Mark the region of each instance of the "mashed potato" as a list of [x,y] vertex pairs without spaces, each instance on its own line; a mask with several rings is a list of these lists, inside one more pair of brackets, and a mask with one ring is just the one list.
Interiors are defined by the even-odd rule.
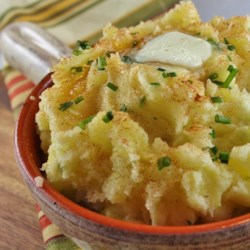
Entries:
[[[63,59],[54,67],[52,77],[55,84],[41,95],[40,109],[36,116],[43,151],[49,156],[41,168],[46,172],[48,181],[58,190],[75,201],[105,215],[124,220],[155,225],[187,225],[221,220],[248,212],[250,207],[250,51],[249,33],[250,23],[249,17],[236,17],[226,20],[221,17],[216,17],[207,23],[202,23],[196,9],[190,1],[184,1],[158,19],[141,23],[134,27],[119,29],[109,24],[104,30],[102,39],[92,48],[85,42],[79,43],[80,48],[74,52],[71,58]],[[192,69],[158,62],[139,63],[134,60],[134,56],[153,38],[173,30],[200,38],[211,43],[212,54],[200,67]]]

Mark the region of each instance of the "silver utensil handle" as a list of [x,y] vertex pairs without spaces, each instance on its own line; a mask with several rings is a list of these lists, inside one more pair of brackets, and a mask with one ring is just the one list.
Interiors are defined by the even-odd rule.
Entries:
[[6,60],[13,68],[17,69],[22,72],[25,76],[35,83],[39,83],[42,78],[49,73],[51,66],[55,64],[60,58],[64,57],[68,57],[71,53],[71,49],[64,44],[56,38],[43,29],[32,23],[24,22],[19,23],[15,23],[8,26],[1,32],[0,37],[0,49]]

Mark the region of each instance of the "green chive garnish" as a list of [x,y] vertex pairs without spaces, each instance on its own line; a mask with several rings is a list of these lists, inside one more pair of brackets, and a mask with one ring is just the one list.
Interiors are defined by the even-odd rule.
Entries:
[[228,50],[232,51],[236,49],[234,45],[229,45],[227,46]]
[[220,161],[223,163],[228,163],[230,154],[227,152],[220,152],[219,157]]
[[233,67],[232,65],[229,65],[227,71],[231,72],[234,68]]
[[212,128],[211,127],[211,132],[209,133],[212,138],[214,139],[216,136],[215,130]]
[[211,38],[207,38],[207,41],[212,44],[213,44],[217,43]]
[[132,64],[133,62],[133,61],[129,56],[125,55],[120,59],[125,63],[128,64]]
[[211,101],[214,103],[222,103],[223,101],[221,97],[217,96],[213,97],[211,97]]
[[60,104],[59,110],[64,111],[66,110],[74,104],[77,104],[84,100],[84,97],[82,96],[80,96],[76,98],[72,101],[70,101]]
[[157,68],[157,70],[162,72],[167,71],[163,68]]
[[72,51],[72,55],[73,54],[77,56],[78,56],[83,53],[82,52],[82,51],[78,49],[76,49]]
[[228,69],[227,69],[230,73],[226,80],[225,81],[223,85],[224,88],[228,88],[230,84],[238,72],[238,69],[233,67],[232,65],[229,65]]
[[160,83],[156,82],[152,82],[151,84],[150,82],[150,85],[155,86],[160,86]]
[[224,84],[224,83],[220,81],[214,80],[215,81],[211,81],[219,86],[223,86]]
[[112,83],[110,82],[108,82],[107,87],[109,87],[111,90],[116,91],[117,91],[118,87]]
[[211,148],[210,147],[210,151],[215,155],[217,154],[218,150],[219,149],[215,146]]
[[171,159],[167,156],[159,158],[157,162],[158,168],[159,170],[163,170],[162,169],[171,165]]
[[84,41],[78,40],[77,42],[78,48],[82,49],[83,50],[90,49],[91,47],[90,43],[88,41]]
[[140,105],[142,108],[145,104],[146,100],[146,96],[143,96],[140,100]]
[[213,81],[218,78],[218,73],[214,73],[210,75],[209,78],[212,82]]
[[77,97],[76,100],[75,98],[73,102],[76,104],[77,104],[84,100],[84,97],[82,96]]
[[128,110],[125,104],[121,104],[120,109],[120,111],[125,112],[129,111]]
[[97,62],[98,66],[98,70],[105,70],[105,66],[107,65],[106,58],[104,56],[100,56],[99,58],[98,56]]
[[79,122],[78,126],[82,129],[85,129],[86,125],[92,121],[92,119],[96,116],[94,115],[91,116]]
[[77,43],[77,49],[75,49],[71,52],[75,55],[78,56],[83,53],[82,52],[82,51],[88,49],[92,48],[91,47],[88,41],[82,41],[78,40]]
[[219,158],[217,156],[213,156],[212,159],[212,161],[217,161]]
[[219,44],[219,43],[215,41],[211,38],[208,38],[207,40],[210,44],[214,46],[218,49],[220,49]]
[[78,72],[76,73],[82,72],[82,66],[77,66],[79,67],[71,67],[70,71],[71,73],[75,73]]
[[176,72],[163,72],[162,74],[163,78],[174,77],[178,76],[177,75]]
[[60,104],[59,110],[64,111],[66,110],[73,105],[73,102],[71,101],[70,101]]
[[215,121],[216,123],[229,124],[231,123],[231,119],[223,116],[221,115],[217,115],[219,114],[215,115]]
[[227,56],[228,60],[231,61],[232,61],[232,59],[228,54]]
[[224,88],[229,88],[229,86],[232,81],[238,72],[238,69],[233,67],[232,65],[229,65],[228,69],[227,69],[230,73],[226,80],[223,82],[215,80],[216,79],[218,78],[218,74],[216,73],[214,73],[209,77],[212,82]]
[[224,38],[224,40],[225,44],[229,44],[228,40],[226,39],[228,38]]
[[102,120],[106,123],[108,123],[113,119],[113,115],[111,111],[109,111],[103,116]]

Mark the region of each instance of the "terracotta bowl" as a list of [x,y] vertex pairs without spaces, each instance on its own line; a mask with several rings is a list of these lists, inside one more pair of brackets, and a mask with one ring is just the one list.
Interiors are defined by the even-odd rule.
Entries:
[[35,88],[31,94],[32,98],[27,98],[22,110],[16,126],[15,137],[15,146],[16,158],[24,179],[41,208],[50,219],[55,224],[68,236],[74,240],[78,245],[86,250],[95,249],[109,250],[118,249],[138,250],[179,249],[233,249],[237,250],[250,249],[250,214],[219,222],[201,225],[187,226],[151,226],[126,222],[104,216],[87,209],[73,202],[62,195],[52,188],[49,183],[45,180],[42,187],[38,187],[35,183],[35,177],[42,176],[40,169],[42,162],[42,155],[39,138],[36,132],[35,115],[38,110],[39,96],[43,90],[49,87],[53,84],[49,74]]

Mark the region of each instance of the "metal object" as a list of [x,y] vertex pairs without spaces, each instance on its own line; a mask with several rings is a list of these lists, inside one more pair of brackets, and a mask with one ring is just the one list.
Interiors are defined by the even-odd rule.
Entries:
[[71,53],[71,49],[64,44],[56,38],[43,29],[32,23],[24,22],[19,23],[15,23],[8,26],[1,32],[0,37],[0,49],[5,59],[11,66],[20,71],[28,78],[35,83],[39,83],[42,78],[49,73],[51,66],[55,64],[60,58],[64,57],[68,57]]

